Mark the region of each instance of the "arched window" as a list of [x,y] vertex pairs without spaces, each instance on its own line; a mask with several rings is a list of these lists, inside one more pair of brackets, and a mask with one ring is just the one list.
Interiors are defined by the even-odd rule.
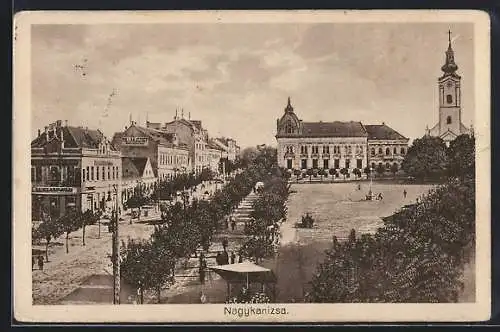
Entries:
[[372,148],[371,151],[371,156],[375,156],[375,148]]
[[449,94],[445,97],[447,98],[447,103],[450,104],[453,102],[453,98],[451,94]]
[[290,120],[286,122],[285,128],[285,132],[288,134],[293,133],[293,126]]
[[383,152],[382,148],[379,148],[378,152],[380,155],[384,153]]
[[376,164],[372,162],[371,167],[373,169],[375,169],[376,165]]
[[404,156],[405,152],[405,148],[401,148],[401,154],[403,154]]
[[447,125],[448,124],[451,124],[452,123],[452,119],[451,116],[448,116],[446,120]]
[[390,164],[388,161],[386,164],[386,169],[390,169]]
[[398,148],[394,147],[393,152],[393,154],[397,154],[397,149]]
[[390,149],[388,148],[386,148],[386,155],[389,155],[390,153]]

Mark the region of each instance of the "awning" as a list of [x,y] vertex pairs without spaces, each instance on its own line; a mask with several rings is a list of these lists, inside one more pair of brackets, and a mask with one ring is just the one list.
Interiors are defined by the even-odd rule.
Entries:
[[246,262],[231,264],[223,265],[219,265],[209,268],[218,274],[225,280],[230,283],[237,283],[241,282],[252,283],[275,283],[277,280],[275,275],[272,270],[255,264],[251,262],[246,261]]

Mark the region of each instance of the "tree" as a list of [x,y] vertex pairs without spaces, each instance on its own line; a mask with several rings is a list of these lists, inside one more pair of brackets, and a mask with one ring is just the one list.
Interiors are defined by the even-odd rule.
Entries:
[[35,238],[40,238],[45,240],[45,245],[46,259],[47,263],[49,261],[48,256],[48,248],[50,243],[52,239],[57,238],[62,235],[64,231],[60,224],[56,221],[53,221],[50,217],[46,217],[42,222],[36,229],[34,233],[35,233]]
[[393,163],[391,166],[390,170],[393,174],[393,176],[395,176],[399,169],[399,167],[397,163]]
[[[125,203],[127,207],[132,209],[132,212],[136,207],[138,210],[138,219],[140,222],[141,207],[146,204],[147,204],[148,200],[142,193],[138,192],[136,192],[133,196],[128,199],[126,203]],[[132,218],[129,223],[132,224]]]
[[121,254],[122,258],[120,267],[123,278],[132,286],[140,290],[141,304],[144,302],[143,298],[144,290],[155,290],[157,295],[157,300],[159,304],[161,300],[161,288],[167,284],[172,284],[174,281],[175,258],[171,251],[160,243],[153,241],[139,241],[129,240]]
[[295,169],[294,172],[294,174],[297,178],[297,183],[299,180],[299,176],[300,176],[302,172],[298,169]]
[[446,145],[442,139],[438,137],[426,136],[415,140],[409,149],[402,164],[402,168],[405,173],[420,180],[437,180],[442,178],[447,172],[448,160]]
[[257,265],[261,259],[272,256],[274,253],[274,248],[273,243],[269,240],[262,237],[252,237],[244,243],[240,250],[243,255],[247,257],[253,258]]
[[330,170],[329,168],[329,173],[332,177],[332,182],[334,178],[337,174],[337,173],[336,169],[332,168]]
[[66,253],[69,253],[69,234],[74,231],[75,231],[81,226],[83,214],[79,211],[75,209],[71,209],[69,212],[59,218],[56,222],[60,223],[64,233],[66,234],[65,239]]
[[306,173],[309,177],[309,181],[311,181],[311,178],[314,173],[313,169],[312,168],[308,168],[310,169],[307,169]]
[[340,174],[342,174],[344,178],[345,181],[346,176],[349,172],[350,171],[346,168],[342,168],[340,171]]
[[323,181],[323,177],[327,174],[325,170],[323,169],[319,169],[318,171],[318,175],[320,175],[321,179],[321,181]]
[[386,170],[385,166],[381,163],[380,162],[377,166],[376,171],[379,175],[383,175],[384,174]]
[[361,178],[362,173],[361,175],[361,170],[357,168],[354,168],[352,171],[352,172],[355,176],[359,178],[360,176]]
[[464,134],[455,138],[450,144],[447,150],[448,162],[448,170],[450,176],[462,178],[475,176],[475,137],[470,135]]
[[90,210],[88,210],[82,214],[79,219],[80,223],[80,227],[82,227],[82,245],[85,246],[85,230],[87,225],[92,225],[96,223],[100,218],[101,217],[99,212],[94,213]]

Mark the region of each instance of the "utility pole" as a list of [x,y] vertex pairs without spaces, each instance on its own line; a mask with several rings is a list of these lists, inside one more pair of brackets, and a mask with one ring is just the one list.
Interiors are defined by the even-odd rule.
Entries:
[[115,195],[115,211],[113,223],[114,223],[113,232],[112,250],[113,268],[113,275],[114,279],[113,284],[114,295],[113,300],[113,304],[118,305],[120,304],[120,266],[119,247],[118,218],[118,188],[117,184],[114,184],[113,187]]

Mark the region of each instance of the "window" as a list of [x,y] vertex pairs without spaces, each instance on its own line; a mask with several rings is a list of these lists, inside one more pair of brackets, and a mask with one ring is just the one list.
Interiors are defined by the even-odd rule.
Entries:
[[372,148],[371,151],[371,156],[375,156],[375,148]]
[[307,146],[302,145],[301,148],[301,154],[308,154],[307,147]]
[[307,159],[302,159],[301,162],[301,169],[307,169]]
[[96,180],[99,180],[99,168],[97,165],[96,170]]
[[379,147],[378,152],[379,155],[382,155],[383,153],[383,151],[381,147]]
[[315,145],[313,146],[312,147],[312,153],[314,154],[318,154],[319,152],[319,147]]
[[290,120],[288,121],[287,122],[285,126],[285,132],[288,134],[293,133],[293,126]]
[[82,182],[86,181],[85,180],[85,169],[82,168]]
[[106,175],[105,171],[105,167],[103,165],[102,170],[102,180],[106,180],[105,173]]
[[292,169],[292,161],[293,160],[289,159],[287,161],[287,169]]
[[401,149],[401,154],[404,155],[405,153],[405,149],[403,146]]
[[397,154],[397,149],[398,148],[394,147],[393,152],[393,154]]
[[385,166],[387,168],[385,169],[390,169],[390,164],[388,161]]
[[362,169],[362,159],[357,159],[357,163],[356,166],[358,169]]
[[91,179],[93,182],[94,178],[94,166],[91,166]]
[[335,159],[334,162],[334,167],[335,169],[339,169],[340,167],[340,161],[339,159]]
[[389,155],[390,153],[390,149],[388,148],[386,148],[386,155]]
[[448,116],[446,120],[447,125],[448,124],[451,124],[452,123],[452,119],[451,116]]
[[111,180],[110,166],[108,166],[108,180]]
[[112,166],[112,177],[113,181],[115,178],[115,168],[116,167]]
[[31,167],[31,181],[34,182],[36,181],[36,172],[35,167]]
[[317,169],[318,167],[318,160],[317,159],[313,159],[313,169]]
[[325,154],[329,154],[329,146],[323,146],[323,152],[321,153]]
[[345,161],[345,168],[349,169],[350,167],[350,161],[351,160],[347,159]]
[[324,159],[323,162],[323,167],[324,169],[328,169],[329,167],[329,161],[328,159]]
[[374,168],[375,170],[376,164],[372,162],[371,167],[374,171]]
[[446,99],[448,104],[451,104],[453,102],[453,98],[451,94],[447,94]]

